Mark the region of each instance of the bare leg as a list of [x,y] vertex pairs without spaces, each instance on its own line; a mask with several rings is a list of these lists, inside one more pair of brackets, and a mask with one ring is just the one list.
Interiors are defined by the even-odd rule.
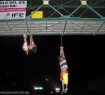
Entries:
[[64,89],[64,83],[62,81],[62,89]]
[[[36,47],[36,44],[34,42],[33,37],[34,36],[30,35],[30,45],[34,45],[32,46],[35,47]],[[34,44],[32,44],[32,43],[33,43]]]
[[62,81],[62,90],[61,94],[65,93],[64,92],[64,83]]
[[32,35],[30,35],[30,45],[33,41],[34,43]]
[[23,36],[24,40],[24,42],[27,42],[27,35],[25,33]]
[[68,84],[66,84],[66,89],[68,89]]
[[66,87],[64,92],[67,93],[68,89],[68,84],[65,84],[65,88]]
[[[25,34],[23,35],[24,43],[27,43],[27,35]],[[24,47],[22,47],[24,51],[26,51],[27,55],[28,53],[28,49],[27,52]]]
[[65,93],[67,93],[68,89],[68,84],[64,84],[66,85]]

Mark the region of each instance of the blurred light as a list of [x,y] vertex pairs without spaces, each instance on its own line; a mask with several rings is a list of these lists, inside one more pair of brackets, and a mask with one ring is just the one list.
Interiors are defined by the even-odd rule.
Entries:
[[42,90],[44,88],[40,87],[38,89]]
[[45,79],[45,81],[48,81],[48,77],[47,79],[45,75],[43,75]]
[[47,77],[46,80],[47,81],[48,81]]
[[55,90],[60,90],[60,88],[55,88]]
[[38,90],[38,87],[34,87],[35,90]]
[[59,93],[60,92],[60,88],[55,88],[55,92]]
[[46,5],[50,4],[49,3],[49,0],[43,0],[43,4]]
[[51,93],[52,94],[53,94],[52,90]]
[[87,1],[86,3],[87,0],[81,0],[81,4],[83,5],[87,5]]
[[34,87],[35,90],[42,90],[44,88],[40,87]]

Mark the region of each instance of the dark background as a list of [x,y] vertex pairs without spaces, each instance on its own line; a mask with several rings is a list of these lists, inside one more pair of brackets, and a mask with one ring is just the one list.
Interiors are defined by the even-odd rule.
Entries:
[[[60,71],[58,58],[59,54],[60,40],[60,36],[33,36],[34,38],[35,43],[37,44],[38,50],[36,54],[29,52],[29,53],[28,57],[22,50],[23,38],[22,36],[12,37],[14,36],[10,36],[6,37],[0,37],[0,90],[32,90],[34,86],[43,86],[44,89],[54,89],[54,87],[60,87],[61,85],[59,78]],[[69,90],[75,90],[80,89],[89,90],[105,90],[105,73],[104,75],[105,70],[104,68],[105,58],[104,53],[105,55],[105,37],[104,35],[98,36],[81,36],[77,35],[79,36],[63,36],[63,43],[66,57],[69,69]],[[45,81],[45,76],[50,81]]]

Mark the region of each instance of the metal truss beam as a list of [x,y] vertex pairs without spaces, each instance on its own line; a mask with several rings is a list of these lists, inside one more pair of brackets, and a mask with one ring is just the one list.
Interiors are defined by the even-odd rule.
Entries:
[[[28,32],[29,36],[30,34],[37,35],[78,35],[76,34],[85,35],[96,35],[105,34],[105,19],[96,19],[90,18],[92,19],[84,18],[85,19],[81,18],[45,18],[41,19],[26,19],[22,21],[23,20],[8,20],[6,21],[7,26],[4,26],[10,29],[9,30],[5,30],[4,28],[4,32],[2,28],[0,28],[0,36],[2,35],[6,36],[4,35],[23,35],[24,32]],[[3,26],[5,23],[5,21],[3,20],[1,21],[0,22],[0,26]],[[31,22],[31,31],[29,28]],[[5,32],[6,31],[8,32]]]
[[99,28],[95,34],[97,34],[102,27],[105,23],[105,21],[104,21]]
[[[59,9],[66,8],[77,8],[79,6],[77,5],[58,5],[60,6],[56,5],[51,5],[55,8],[61,8]],[[33,6],[28,6],[29,9],[35,9],[39,7],[40,6],[37,5]],[[104,4],[103,6],[93,6],[89,5],[93,8],[105,8]],[[49,6],[43,6],[43,8],[49,8]],[[86,6],[82,6],[81,8],[86,8]]]
[[[92,32],[91,33],[88,29],[84,29],[86,28],[81,26],[80,25],[75,23],[76,22],[71,21],[70,22],[80,28],[80,35],[81,33],[81,29],[83,29],[93,35]],[[74,29],[74,31],[77,31],[79,29]],[[85,21],[85,23],[86,23],[86,22]],[[83,24],[83,26],[84,26],[84,25]]]
[[86,20],[81,28],[80,34],[82,32],[82,28],[83,30],[86,23],[87,20]]
[[88,5],[86,6],[91,10],[101,18],[103,18],[103,16],[101,15],[96,11]]
[[[49,0],[49,4],[47,5],[42,4],[38,5],[35,3],[35,6],[33,2],[38,2],[37,1],[31,0],[29,0],[29,2],[27,12],[28,15],[25,20],[0,20],[0,35],[22,35],[26,30],[30,36],[31,32],[32,34],[37,35],[73,35],[78,34],[83,35],[81,34],[88,35],[88,34],[91,35],[105,34],[105,14],[103,14],[100,12],[98,12],[96,8],[101,9],[101,11],[104,11],[105,9],[105,0],[87,0],[87,5],[81,5],[80,0]],[[39,19],[32,19],[30,18],[36,11],[41,10],[47,12],[49,12],[45,9],[43,8],[47,8],[53,10],[54,12],[50,11],[52,12],[48,17]],[[89,18],[88,15],[88,11],[93,13],[94,16]],[[60,15],[59,17],[51,17],[56,13]],[[32,14],[28,13],[29,10],[34,10]],[[86,15],[87,13],[87,17],[83,17],[85,13]],[[5,25],[4,24],[5,22],[7,26],[4,27],[1,27]],[[30,31],[29,26],[31,23],[31,29]],[[59,24],[61,24],[61,26],[63,29],[60,28]],[[77,15],[79,11],[80,14],[79,15]],[[82,12],[80,13],[80,9]],[[7,28],[9,30],[6,30]],[[66,15],[65,13],[66,11]],[[4,28],[6,27],[6,29]]]
[[83,5],[81,5],[75,9],[69,16],[70,17]]
[[[100,14],[99,12],[94,9],[97,8],[103,8],[104,11],[105,7],[104,4],[105,4],[105,0],[102,0],[98,1],[100,0],[94,1],[95,0],[90,0],[87,5],[83,5],[82,6],[81,1],[75,0],[77,2],[72,4],[72,2],[75,2],[73,0],[69,0],[64,2],[65,1],[60,0],[59,3],[57,1],[53,0],[49,0],[49,2],[53,2],[55,4],[50,3],[47,5],[41,4],[43,5],[36,6],[38,5],[33,6],[31,1],[30,0],[30,5],[28,5],[28,10],[33,9],[35,10],[32,14],[29,15],[29,17],[34,14],[34,12],[35,12],[41,9],[46,8],[50,8],[54,10],[56,12],[53,12],[50,16],[49,14],[48,18],[52,16],[53,14],[57,13],[61,16],[58,17],[64,17],[65,19],[65,16],[68,17],[72,17],[70,16],[74,17],[78,17],[74,15],[75,13],[81,9],[86,8],[87,8],[83,13],[78,16],[79,17],[83,16],[86,12],[88,15],[87,10],[89,10],[96,14],[96,16],[100,16],[98,17],[103,19],[104,17],[105,19],[105,15]],[[60,9],[63,9],[66,13],[67,11],[67,15],[65,15],[63,15],[65,14],[61,12]],[[69,9],[71,8],[77,8],[71,12]],[[102,6],[100,3],[103,3],[103,4]],[[47,12],[46,9],[45,11]],[[100,4],[99,6],[98,4],[99,4]],[[78,2],[80,3],[77,3]]]
[[11,28],[10,27],[7,21],[5,20],[6,23],[8,27],[12,34],[13,35],[14,35]]
[[43,3],[41,6],[37,7],[38,8],[34,11],[33,12],[33,13],[28,16],[30,17],[32,15],[41,8],[43,7]]

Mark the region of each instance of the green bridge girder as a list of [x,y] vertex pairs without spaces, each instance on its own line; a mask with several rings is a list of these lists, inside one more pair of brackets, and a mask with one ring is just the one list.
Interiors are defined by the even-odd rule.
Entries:
[[[105,34],[105,0],[87,0],[87,5],[81,5],[81,1],[79,0],[49,0],[49,5],[43,5],[43,0],[28,0],[26,18],[21,20],[12,19],[14,20],[5,19],[7,20],[0,20],[0,36],[7,36],[12,35],[16,36],[21,35],[25,32],[29,35],[31,34],[36,35],[101,35]],[[32,10],[33,11],[35,12],[39,10],[44,11],[45,15],[43,18],[39,19],[32,19],[30,18]]]
[[90,18],[92,19],[86,18],[43,18],[41,19],[32,19],[16,20],[9,20],[3,21],[5,20],[0,21],[0,35],[4,35],[2,36],[9,35],[15,35],[13,36],[21,35],[25,32],[26,33],[29,35],[31,34],[36,35],[78,35],[76,34],[85,35],[90,35],[105,34],[105,19],[99,19],[101,18],[96,19]]

